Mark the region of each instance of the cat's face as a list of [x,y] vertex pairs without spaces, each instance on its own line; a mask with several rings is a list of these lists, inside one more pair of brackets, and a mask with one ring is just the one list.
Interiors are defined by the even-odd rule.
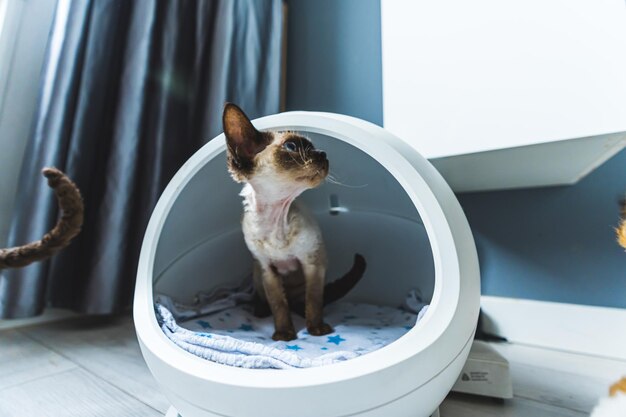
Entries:
[[261,132],[257,131],[242,110],[235,105],[228,103],[225,107],[223,115],[223,125],[227,143],[228,167],[232,177],[238,182],[267,181],[300,187],[304,189],[316,187],[322,183],[328,174],[329,164],[325,152],[315,149],[312,143],[304,137],[292,132]]

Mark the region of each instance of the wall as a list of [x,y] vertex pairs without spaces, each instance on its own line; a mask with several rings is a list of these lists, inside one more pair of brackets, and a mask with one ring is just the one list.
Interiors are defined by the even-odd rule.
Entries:
[[287,75],[287,91],[286,106],[288,110],[320,110],[341,113],[361,118],[382,125],[382,82],[380,22],[380,8],[378,0],[288,0]]
[[[626,151],[622,151],[575,186],[523,190],[462,194],[459,198],[475,234],[481,262],[483,293],[490,295],[626,308],[626,254],[614,242],[613,228],[617,222],[617,199],[626,192]],[[287,75],[287,110],[317,110],[337,112],[359,117],[382,125],[382,96],[379,0],[289,0]]]

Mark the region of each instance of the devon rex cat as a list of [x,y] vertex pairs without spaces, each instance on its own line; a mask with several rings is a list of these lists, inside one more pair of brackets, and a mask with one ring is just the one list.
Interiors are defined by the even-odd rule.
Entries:
[[319,186],[325,179],[329,170],[329,162],[324,151],[315,149],[309,140],[293,132],[257,131],[242,110],[234,104],[227,103],[224,109],[223,125],[226,138],[228,169],[234,180],[245,184],[240,194],[244,199],[244,211],[242,225],[245,241],[254,258],[253,279],[257,295],[256,316],[263,316],[268,304],[274,319],[275,330],[272,339],[286,341],[296,339],[296,334],[289,309],[304,315],[308,332],[316,336],[331,333],[333,328],[323,321],[323,306],[343,296],[359,281],[365,269],[365,260],[357,253],[352,269],[343,277],[325,286],[326,264],[326,253],[320,229],[315,220],[301,204],[294,200],[304,191]]

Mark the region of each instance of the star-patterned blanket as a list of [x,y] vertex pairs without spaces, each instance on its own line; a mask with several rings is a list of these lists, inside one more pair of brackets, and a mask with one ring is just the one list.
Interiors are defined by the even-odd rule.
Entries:
[[[183,349],[195,355],[218,363],[247,368],[302,368],[325,365],[347,360],[379,349],[401,337],[421,319],[428,307],[420,302],[417,291],[411,291],[402,308],[397,308],[345,302],[337,302],[325,307],[325,320],[334,327],[334,333],[323,336],[312,336],[306,331],[304,319],[294,314],[293,321],[298,332],[297,339],[289,342],[271,340],[274,329],[272,317],[260,319],[253,316],[249,305],[234,303],[202,316],[181,312],[180,303],[174,307],[168,297],[159,296],[156,310],[162,329],[169,339]],[[183,317],[179,324],[165,304]]]

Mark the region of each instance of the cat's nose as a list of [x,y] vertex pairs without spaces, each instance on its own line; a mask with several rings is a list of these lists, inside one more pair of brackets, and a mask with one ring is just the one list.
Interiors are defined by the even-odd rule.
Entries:
[[320,159],[326,159],[326,154],[325,152],[320,150],[317,150],[315,151]]

